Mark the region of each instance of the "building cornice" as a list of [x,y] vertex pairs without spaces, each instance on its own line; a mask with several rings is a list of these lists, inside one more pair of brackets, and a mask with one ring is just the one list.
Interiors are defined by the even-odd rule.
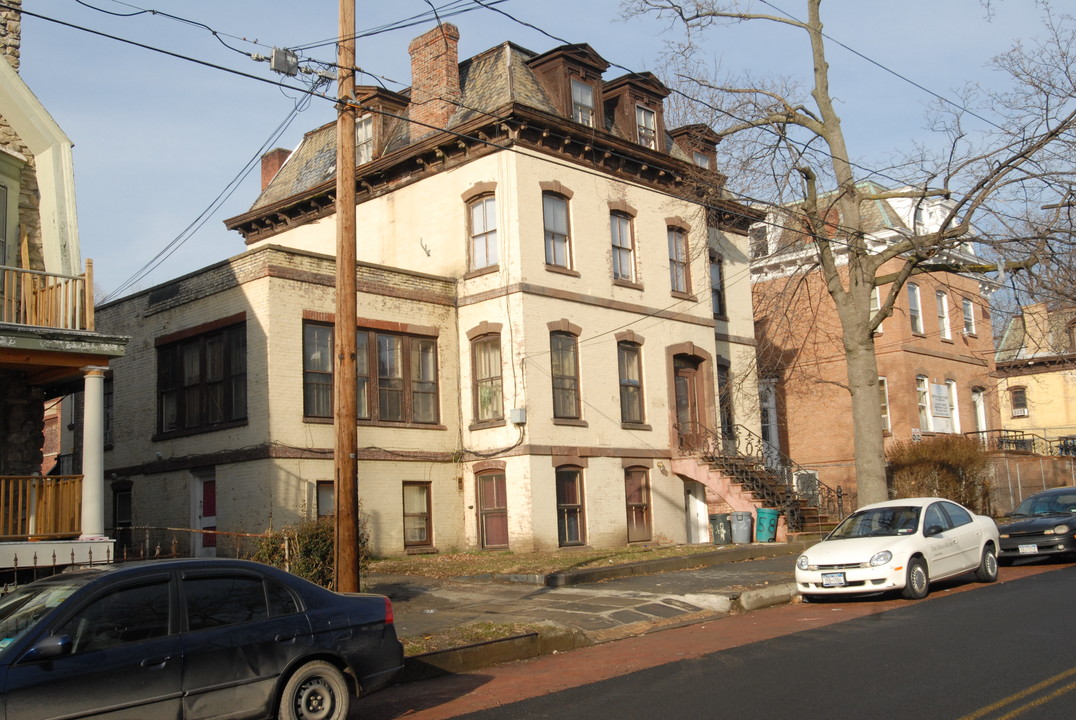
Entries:
[[[712,171],[701,178],[702,170],[693,164],[604,132],[581,126],[556,115],[515,103],[510,103],[445,131],[436,133],[359,167],[356,182],[356,201],[361,204],[431,176],[502,150],[525,149],[696,203],[705,203],[710,209],[712,221],[745,234],[749,225],[765,218],[763,213],[723,197],[724,176]],[[249,245],[293,228],[335,213],[335,178],[286,199],[224,221],[227,228],[240,232]]]

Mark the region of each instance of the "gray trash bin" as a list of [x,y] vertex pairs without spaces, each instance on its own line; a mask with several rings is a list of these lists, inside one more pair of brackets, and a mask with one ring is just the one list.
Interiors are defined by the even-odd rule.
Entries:
[[733,544],[750,544],[752,536],[752,512],[731,512],[731,531]]
[[732,530],[728,513],[709,514],[709,519],[712,531],[713,543],[716,545],[726,545],[732,543]]

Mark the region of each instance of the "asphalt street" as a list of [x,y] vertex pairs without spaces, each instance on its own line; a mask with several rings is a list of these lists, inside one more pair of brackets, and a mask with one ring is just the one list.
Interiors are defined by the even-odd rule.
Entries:
[[1002,568],[1001,582],[987,586],[963,578],[938,583],[927,600],[915,602],[885,597],[820,604],[793,603],[690,625],[569,652],[393,688],[359,702],[355,716],[373,720],[404,716],[417,720],[463,717],[491,720],[502,718],[597,718],[702,716],[788,718],[922,718],[991,720],[1004,717],[1053,718],[1070,716],[1073,664],[1070,646],[1076,624],[1070,601],[1076,591],[1076,567],[1047,564]]

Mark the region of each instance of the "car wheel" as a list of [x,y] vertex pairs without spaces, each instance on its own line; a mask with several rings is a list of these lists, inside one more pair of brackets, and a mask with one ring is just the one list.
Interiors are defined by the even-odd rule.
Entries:
[[909,561],[907,568],[906,583],[901,595],[906,599],[915,600],[921,599],[926,597],[929,591],[929,577],[927,567],[925,561],[921,558],[914,558]]
[[312,661],[298,668],[286,683],[280,699],[279,720],[344,720],[348,714],[350,702],[350,694],[348,685],[342,673],[332,664],[322,661]]
[[991,545],[987,545],[983,550],[981,560],[978,568],[976,571],[976,578],[979,582],[988,583],[995,582],[998,578],[998,562],[995,548]]

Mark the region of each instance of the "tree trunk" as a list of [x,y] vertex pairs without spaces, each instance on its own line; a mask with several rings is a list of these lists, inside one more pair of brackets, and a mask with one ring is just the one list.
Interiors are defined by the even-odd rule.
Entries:
[[882,501],[889,499],[886,477],[884,441],[878,373],[873,337],[864,342],[860,333],[846,332],[844,345],[852,413],[855,463],[859,506]]

